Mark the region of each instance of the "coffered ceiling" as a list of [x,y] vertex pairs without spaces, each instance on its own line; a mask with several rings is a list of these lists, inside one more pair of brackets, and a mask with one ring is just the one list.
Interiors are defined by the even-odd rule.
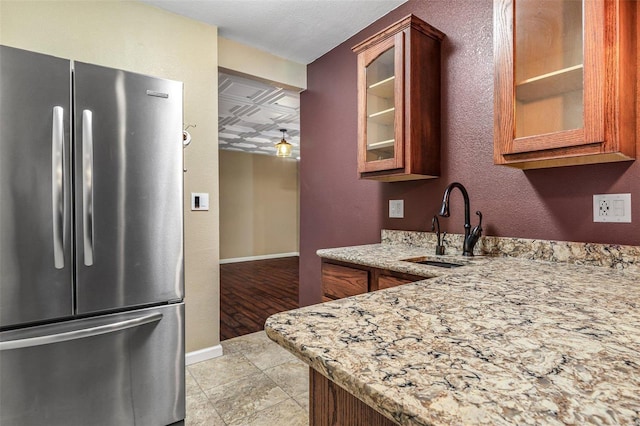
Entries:
[[299,93],[294,91],[281,88],[259,81],[239,76],[219,72],[219,133],[219,149],[233,150],[261,154],[275,155],[275,144],[279,142],[282,137],[281,128],[287,129],[286,140],[293,145],[292,158],[299,158],[300,152]]

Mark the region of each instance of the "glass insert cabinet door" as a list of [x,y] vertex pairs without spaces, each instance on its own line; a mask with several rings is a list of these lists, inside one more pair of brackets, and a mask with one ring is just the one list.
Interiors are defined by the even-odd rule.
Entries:
[[583,51],[583,3],[578,0],[561,1],[517,0],[515,12],[515,110],[516,138],[583,128],[584,124]]
[[358,57],[360,70],[365,70],[359,73],[359,112],[361,110],[359,131],[365,133],[359,137],[361,145],[359,152],[361,159],[359,173],[391,169],[403,167],[404,150],[403,145],[403,77],[404,73],[403,64],[403,33],[399,33],[370,49],[365,54]]
[[637,31],[636,13],[638,0],[494,0],[494,162],[524,169],[631,160],[635,158],[635,127]]

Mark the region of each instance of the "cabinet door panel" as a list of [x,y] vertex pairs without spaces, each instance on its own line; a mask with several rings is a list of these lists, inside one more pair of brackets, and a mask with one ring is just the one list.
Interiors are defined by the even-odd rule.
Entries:
[[366,113],[360,114],[359,131],[360,154],[359,173],[402,168],[404,163],[403,118],[404,63],[403,59],[404,39],[404,33],[401,32],[360,54],[358,58],[359,64],[358,84],[359,88],[359,110]]
[[535,0],[494,0],[494,164],[503,164],[525,169],[631,160],[635,158],[635,105],[637,93],[636,45],[636,1],[622,0],[598,1],[565,1],[543,2]]
[[351,268],[327,263],[322,263],[322,278],[323,292],[326,298],[338,299],[368,292],[368,285],[369,275],[368,271]]

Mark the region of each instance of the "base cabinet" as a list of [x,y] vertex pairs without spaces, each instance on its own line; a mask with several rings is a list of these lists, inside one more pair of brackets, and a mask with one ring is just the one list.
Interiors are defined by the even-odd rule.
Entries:
[[322,263],[322,270],[323,296],[323,301],[335,300],[368,292],[369,275],[369,271],[328,263]]
[[403,273],[389,270],[337,261],[323,259],[322,264],[322,274],[323,302],[339,299],[365,293],[371,291],[380,290],[430,278],[427,277]]
[[384,416],[368,405],[363,402],[347,391],[312,368],[310,368],[309,381],[310,385],[309,400],[310,404],[309,413],[309,425],[314,426],[333,426],[338,425],[361,426],[393,426],[399,424]]

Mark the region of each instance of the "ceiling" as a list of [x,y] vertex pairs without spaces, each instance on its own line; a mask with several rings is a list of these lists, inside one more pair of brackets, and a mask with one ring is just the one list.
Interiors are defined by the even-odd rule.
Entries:
[[140,0],[143,2],[200,21],[217,26],[219,35],[299,63],[308,64],[343,42],[370,24],[408,0]]
[[[219,35],[289,60],[304,64],[309,64],[392,10],[408,0],[139,0],[145,3],[200,21],[217,26]],[[274,146],[283,136],[277,129],[287,128],[286,140],[293,145],[292,157],[299,159],[300,155],[299,93],[274,86],[264,82],[244,77],[219,73],[219,149],[274,155]]]
[[255,80],[219,72],[219,79],[218,112],[219,118],[218,129],[219,149],[274,155],[276,150],[274,146],[282,137],[281,128],[287,129],[286,140],[292,144],[292,158],[300,158],[299,92],[276,87],[272,85]]

